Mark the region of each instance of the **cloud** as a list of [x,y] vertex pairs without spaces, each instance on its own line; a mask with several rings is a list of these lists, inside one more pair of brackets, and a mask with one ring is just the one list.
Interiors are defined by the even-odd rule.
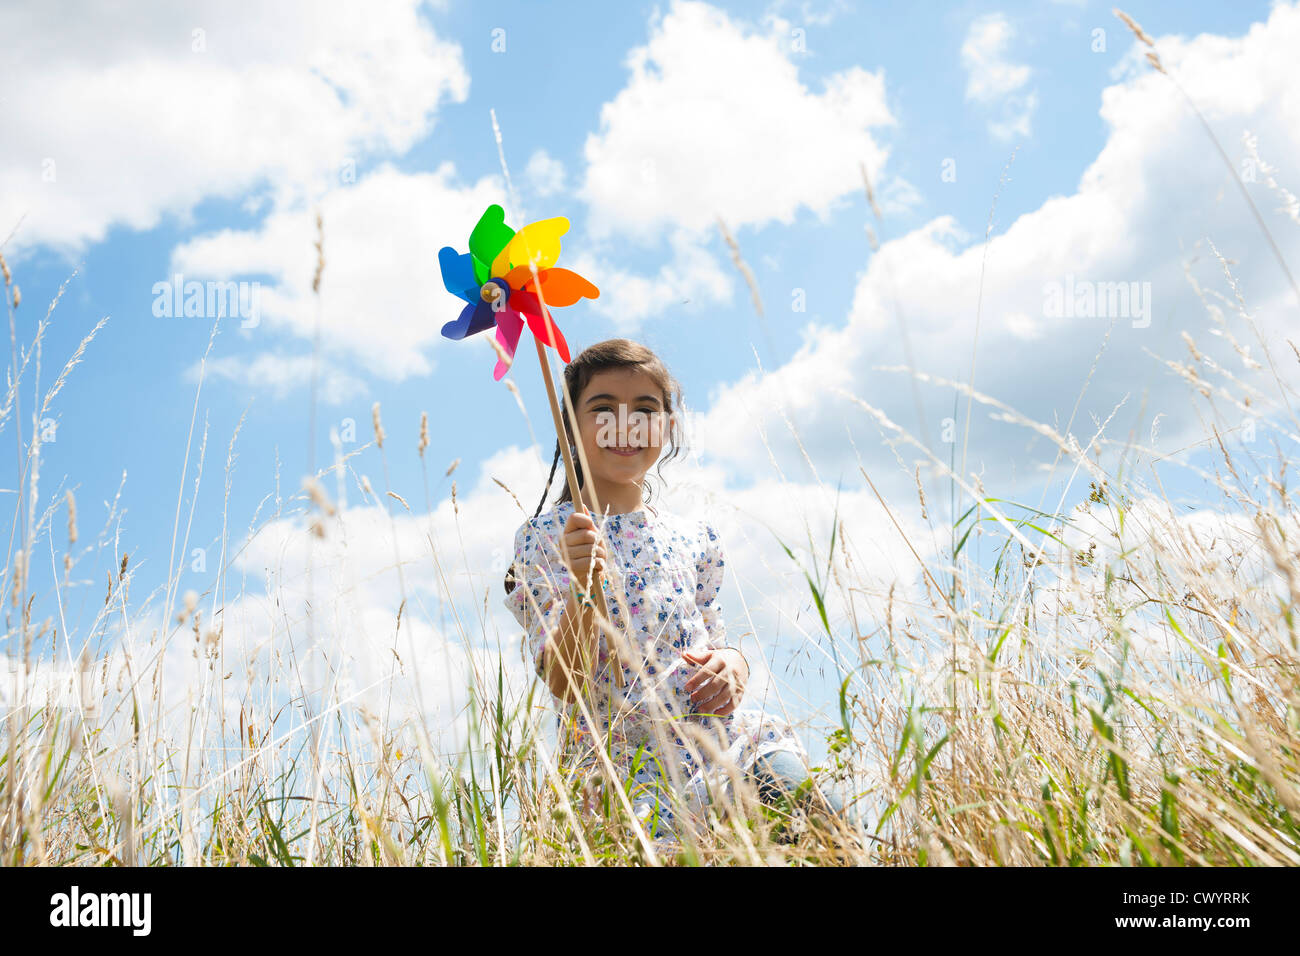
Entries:
[[1010,62],[1006,57],[1008,47],[1015,36],[1015,30],[1004,14],[993,13],[979,17],[971,23],[961,49],[961,60],[968,73],[966,99],[987,107],[1001,106],[1001,117],[989,121],[990,131],[996,138],[1006,140],[1017,136],[1028,137],[1031,131],[1031,119],[1038,102],[1037,91],[1022,92],[1031,77],[1029,66]]
[[[1288,603],[1286,580],[1262,539],[1262,528],[1277,542],[1283,534],[1289,539],[1297,530],[1294,514],[1256,515],[1240,509],[1235,502],[1202,503],[1190,512],[1152,494],[1137,494],[1125,501],[1122,522],[1113,503],[1088,504],[1072,513],[1070,523],[1060,528],[1061,546],[1048,542],[1050,566],[1059,570],[1058,576],[1036,588],[1038,615],[1054,621],[1053,633],[1079,647],[1118,657],[1120,649],[1110,640],[1097,643],[1098,622],[1110,619],[1116,606],[1128,608],[1123,621],[1124,633],[1143,659],[1158,661],[1176,671],[1189,640],[1213,653],[1223,634],[1197,606],[1223,610],[1223,617],[1253,621],[1239,649],[1255,660],[1282,651],[1290,639],[1284,616],[1277,611]],[[1170,604],[1185,636],[1176,635],[1164,617]]]
[[[430,355],[443,324],[456,316],[464,303],[444,289],[436,253],[453,236],[468,236],[486,206],[499,200],[502,190],[499,177],[485,177],[471,185],[459,185],[451,163],[444,163],[431,173],[406,174],[385,163],[352,185],[338,187],[320,197],[325,261],[319,298],[321,343],[327,355],[341,363],[345,359],[393,380],[429,373],[433,366]],[[272,211],[258,227],[248,230],[224,230],[187,241],[173,250],[172,269],[189,277],[229,278],[236,275],[270,275],[260,289],[260,325],[238,332],[255,341],[271,332],[282,332],[310,343],[317,329],[317,298],[313,291],[316,228],[313,210],[297,207]]]
[[[236,755],[245,755],[237,728],[252,725],[259,747],[275,725],[258,759],[273,762],[311,742],[305,726],[309,717],[340,704],[340,713],[315,728],[326,735],[357,722],[358,706],[387,719],[390,731],[406,720],[423,722],[439,752],[456,752],[466,748],[471,687],[492,693],[500,661],[509,694],[516,700],[533,676],[525,663],[514,621],[499,604],[514,531],[523,516],[491,476],[518,488],[524,467],[531,478],[543,469],[536,453],[507,450],[491,458],[457,504],[442,498],[429,513],[410,513],[383,493],[377,451],[370,448],[368,458],[352,458],[323,484],[336,512],[323,518],[324,536],[317,537],[308,530],[314,515],[289,509],[228,546],[229,571],[214,581],[187,572],[182,589],[203,589],[196,635],[192,616],[180,627],[175,618],[185,599],[165,609],[156,598],[131,603],[129,628],[112,613],[99,644],[107,646],[87,687],[106,726],[100,741],[117,756],[131,753],[132,681],[148,726],[147,739],[197,754],[214,752],[220,740]],[[56,677],[76,670],[65,662],[46,670],[38,684],[57,690]],[[144,593],[144,563],[137,557],[130,590]],[[0,682],[0,704],[11,705],[9,679]],[[490,591],[494,606],[483,616],[484,590]],[[75,705],[70,689],[60,699]]]
[[861,189],[860,163],[879,171],[888,151],[873,140],[871,129],[895,124],[886,102],[883,73],[853,67],[826,77],[821,93],[808,90],[790,56],[789,24],[774,19],[765,32],[745,27],[709,4],[676,1],[667,14],[652,22],[650,40],[630,53],[626,61],[631,75],[625,87],[601,109],[599,132],[588,135],[584,150],[587,164],[581,194],[590,205],[590,228],[596,237],[616,235],[647,241],[678,228],[701,234],[713,230],[720,215],[733,230],[778,221],[789,224],[802,207],[824,216],[839,197]]
[[[878,501],[866,490],[839,493],[820,483],[761,479],[743,487],[733,486],[724,472],[689,456],[663,468],[666,485],[656,496],[655,507],[686,519],[707,518],[722,536],[728,565],[719,602],[727,625],[727,643],[741,648],[751,664],[750,706],[760,705],[804,720],[835,696],[835,658],[818,616],[802,568],[824,577],[830,557],[837,576],[823,590],[840,656],[855,652],[854,627],[866,629],[873,612],[861,600],[851,608],[848,586],[885,594],[893,584],[898,602],[920,600],[915,551],[927,558],[938,545],[924,526],[905,518],[900,522],[912,545],[908,546]],[[308,556],[324,576],[316,583],[317,594],[338,595],[322,613],[334,615],[334,604],[349,603],[390,628],[405,593],[408,615],[438,629],[457,648],[500,648],[511,679],[523,687],[530,679],[517,623],[504,606],[503,576],[513,556],[514,531],[534,511],[549,468],[539,448],[511,446],[486,459],[476,474],[464,476],[455,503],[441,498],[429,513],[409,513],[380,494],[356,500],[359,475],[328,489],[338,508],[338,517],[327,522],[325,539],[310,539],[301,520],[284,521],[264,530],[240,558],[239,569],[253,577],[271,570],[271,586],[302,589]],[[834,555],[828,554],[833,519],[840,521]],[[351,464],[358,473],[379,462],[363,458]],[[418,497],[397,488],[413,507]],[[544,509],[559,493],[553,484]]]
[[905,215],[911,212],[923,203],[923,197],[913,184],[900,176],[890,178],[882,192],[877,198],[883,216],[893,218]]
[[730,302],[734,293],[731,272],[690,232],[677,231],[670,240],[671,259],[653,276],[647,277],[631,271],[622,263],[606,257],[606,253],[585,252],[574,257],[573,268],[581,274],[601,277],[601,296],[590,304],[593,312],[610,318],[617,333],[630,334],[646,320],[688,304],[694,308]]
[[[282,399],[295,390],[311,388],[314,360],[312,355],[286,355],[271,353],[262,353],[251,356],[225,356],[208,360],[204,372],[208,376],[224,380],[240,386],[241,391],[263,391],[276,399]],[[367,387],[363,381],[331,365],[320,362],[316,370],[320,398],[324,403],[338,405],[364,393]],[[197,382],[202,365],[197,361],[186,370],[186,381]]]
[[[1213,362],[1279,404],[1279,391],[1266,361],[1257,369],[1232,348],[1229,335],[1258,353],[1269,342],[1282,380],[1293,388],[1298,380],[1284,339],[1298,303],[1214,146],[1167,77],[1150,70],[1102,91],[1100,113],[1109,130],[1105,144],[1073,189],[1016,218],[988,247],[965,236],[953,219],[944,216],[883,245],[860,276],[844,321],[809,326],[799,349],[781,366],[720,387],[699,423],[699,443],[713,462],[735,474],[762,473],[774,461],[801,470],[806,454],[825,474],[853,473],[858,465],[853,439],[879,475],[892,476],[892,494],[907,495],[917,449],[880,443],[890,438],[863,409],[836,390],[854,393],[930,443],[939,459],[962,465],[967,402],[947,388],[921,383],[914,392],[907,374],[881,369],[907,365],[904,334],[918,370],[952,380],[972,383],[1031,418],[1087,440],[1121,402],[1110,435],[1122,439],[1135,424],[1162,412],[1159,449],[1173,451],[1202,438],[1206,414],[1226,433],[1240,427],[1242,414],[1232,407],[1205,410],[1189,400],[1189,387],[1160,360],[1188,358],[1185,330]],[[1287,51],[1300,42],[1300,9],[1280,4],[1243,37],[1158,38],[1161,59],[1204,112],[1237,167],[1243,158],[1242,130],[1258,134],[1260,152],[1282,165],[1272,176],[1280,183],[1300,183],[1300,128],[1289,92],[1300,77]],[[1038,482],[1058,450],[1035,431],[990,417],[998,410],[973,404],[966,469],[1005,489]],[[1300,237],[1264,181],[1248,184],[1288,262],[1300,261]],[[1243,316],[1210,242],[1225,256],[1246,304]],[[1048,306],[1067,286],[1082,307],[1067,314]],[[1126,310],[1115,293],[1119,282],[1132,294]],[[1195,292],[1187,276],[1196,280],[1210,307]]]
[[[357,606],[342,594],[325,589],[338,580],[323,563],[316,568],[315,613],[309,622],[304,611],[309,594],[301,580],[263,595],[245,593],[228,599],[213,618],[207,601],[201,601],[197,636],[192,621],[171,620],[159,638],[157,610],[132,613],[129,628],[111,620],[101,638],[108,650],[86,659],[87,669],[46,658],[36,661],[24,700],[88,714],[88,725],[97,729],[96,776],[110,783],[121,782],[134,749],[133,705],[139,708],[143,738],[168,753],[189,753],[171,769],[189,768],[191,795],[210,807],[213,799],[233,787],[250,763],[275,765],[272,774],[288,769],[286,755],[312,749],[314,732],[325,735],[319,767],[328,781],[341,768],[325,755],[342,745],[335,735],[341,727],[361,726],[363,710],[386,720],[390,734],[409,721],[424,727],[437,754],[464,751],[469,723],[465,711],[475,670],[496,676],[494,654],[465,647],[419,616],[404,614],[399,626],[395,607]],[[14,707],[12,672],[23,665],[0,654],[0,668],[7,664],[0,708]],[[396,739],[398,748],[414,753],[414,738],[406,733]],[[511,692],[518,694],[517,668],[505,668]]]
[[977,18],[970,26],[961,49],[962,60],[969,73],[966,94],[968,99],[986,103],[993,102],[1025,86],[1030,76],[1030,67],[1010,63],[1005,60],[1006,47],[1015,32],[1004,14],[996,13]]
[[338,0],[294,0],[281,4],[181,2],[158,6],[140,3],[88,8],[69,18],[61,6],[29,0],[0,7],[0,34],[10,38],[5,68],[10,97],[6,98],[5,135],[0,143],[0,229],[6,234],[25,215],[13,247],[46,243],[72,250],[102,239],[113,224],[149,230],[167,214],[185,219],[200,201],[210,197],[240,198],[262,189],[280,206],[338,181],[339,170],[370,156],[403,153],[431,130],[439,104],[466,100],[469,82],[459,46],[439,38],[413,0],[361,7]]
[[550,196],[564,188],[565,170],[563,163],[552,157],[542,148],[532,154],[525,169],[525,174],[534,193],[540,197]]
[[[321,483],[331,514],[322,514],[293,497],[285,511],[223,547],[224,576],[187,572],[179,591],[202,589],[204,596],[160,606],[161,587],[129,610],[129,628],[112,609],[97,646],[108,646],[89,673],[86,702],[97,701],[102,776],[113,780],[133,751],[132,702],[140,702],[145,738],[165,752],[190,752],[189,771],[208,801],[225,788],[223,773],[254,758],[273,775],[306,744],[325,754],[343,746],[333,735],[355,727],[369,741],[364,712],[381,719],[398,747],[411,754],[412,739],[398,729],[416,722],[428,729],[436,754],[458,755],[469,741],[471,692],[480,708],[494,697],[498,664],[502,665],[508,703],[521,701],[534,679],[517,623],[504,606],[503,576],[510,562],[515,530],[530,514],[548,470],[537,447],[502,449],[462,480],[455,500],[439,496],[426,511],[417,489],[397,488],[402,500],[385,495],[378,450],[364,449]],[[727,487],[723,473],[687,458],[667,466],[671,490],[655,504],[687,519],[707,517],[722,536],[728,564],[721,599],[728,644],[744,651],[752,669],[745,704],[822,728],[830,718],[820,709],[838,687],[834,658],[801,569],[824,575],[833,517],[841,519],[825,600],[842,658],[853,653],[870,611],[867,598],[852,598],[847,587],[886,589],[897,580],[899,604],[916,599],[914,559],[878,504],[859,492],[838,496],[815,484],[767,480],[743,489]],[[75,690],[61,691],[58,679],[78,669],[64,661],[33,676],[36,685],[73,704]],[[132,592],[145,592],[148,562],[135,557],[128,583]],[[920,528],[903,521],[922,555],[931,551]],[[13,680],[0,681],[0,704],[11,707]],[[534,710],[546,735],[552,734],[551,715]],[[187,605],[200,616],[177,622],[177,612]],[[321,767],[329,778],[338,763],[327,759]],[[318,516],[324,534],[309,531]],[[534,702],[550,702],[544,688]]]

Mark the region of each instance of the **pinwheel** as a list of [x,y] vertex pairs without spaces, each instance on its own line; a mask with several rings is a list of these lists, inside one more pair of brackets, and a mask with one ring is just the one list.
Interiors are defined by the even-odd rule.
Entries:
[[445,288],[468,303],[457,319],[442,326],[442,335],[456,341],[495,327],[495,338],[510,361],[498,358],[493,379],[500,380],[510,368],[525,321],[537,341],[554,348],[566,363],[570,360],[569,347],[548,308],[572,305],[584,298],[597,298],[600,291],[580,274],[554,266],[560,254],[560,237],[569,230],[569,221],[561,216],[526,225],[517,233],[505,224],[503,207],[493,204],[486,209],[469,237],[469,252],[460,255],[450,245],[439,250],[439,259]]
[[[502,351],[509,359],[498,357],[493,378],[499,381],[511,366],[525,322],[533,334],[557,434],[563,434],[562,417],[544,345],[552,346],[566,363],[571,360],[568,346],[549,309],[571,305],[583,298],[597,299],[600,290],[579,274],[555,266],[560,254],[560,239],[569,229],[569,221],[561,216],[526,225],[517,232],[505,224],[503,207],[495,204],[488,206],[469,237],[469,252],[461,254],[451,247],[444,247],[438,252],[444,287],[467,303],[456,320],[443,325],[441,334],[456,341],[492,328]],[[584,511],[575,468],[567,441],[560,441],[571,500]],[[615,662],[613,669],[615,684],[623,687],[621,640],[613,627],[605,627]],[[597,609],[607,623],[610,618],[600,572],[594,571],[593,589]]]

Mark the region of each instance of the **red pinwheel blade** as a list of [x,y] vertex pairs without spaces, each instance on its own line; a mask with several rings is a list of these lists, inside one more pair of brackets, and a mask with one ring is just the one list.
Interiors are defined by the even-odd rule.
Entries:
[[526,318],[529,328],[538,340],[555,348],[564,362],[568,363],[571,359],[567,344],[558,326],[554,322],[552,315],[550,323],[541,315],[521,310]]

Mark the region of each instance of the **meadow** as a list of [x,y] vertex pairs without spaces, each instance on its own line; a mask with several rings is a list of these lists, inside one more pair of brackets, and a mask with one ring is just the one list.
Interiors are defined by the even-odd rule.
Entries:
[[[865,465],[859,472],[915,560],[909,581],[884,581],[862,568],[852,531],[835,518],[825,539],[780,543],[811,615],[810,654],[835,669],[838,691],[800,729],[825,744],[816,778],[862,808],[861,830],[788,807],[762,808],[740,778],[697,833],[675,846],[656,845],[632,811],[632,793],[617,780],[591,800],[557,748],[548,693],[520,660],[506,659],[483,606],[467,606],[442,569],[466,562],[464,541],[432,539],[395,555],[389,568],[400,576],[437,563],[435,594],[404,588],[386,622],[363,621],[368,630],[439,629],[455,649],[454,665],[403,660],[397,648],[377,679],[384,706],[369,706],[337,660],[312,654],[318,636],[348,633],[346,598],[354,586],[338,489],[354,485],[379,522],[422,522],[437,507],[458,513],[454,469],[425,463],[429,423],[386,424],[376,403],[368,442],[316,470],[263,514],[229,517],[209,589],[197,594],[172,569],[145,597],[130,595],[141,557],[110,533],[84,534],[73,493],[41,496],[41,423],[82,361],[92,361],[96,326],[41,386],[42,336],[57,317],[58,295],[35,323],[7,262],[2,269],[12,353],[0,427],[15,443],[14,501],[4,574],[6,683],[0,777],[0,852],[8,866],[490,866],[495,865],[1268,866],[1300,864],[1300,525],[1288,474],[1300,428],[1280,372],[1267,390],[1207,358],[1185,332],[1186,355],[1159,358],[1207,408],[1250,423],[1250,434],[1221,434],[1209,415],[1203,440],[1177,461],[1102,423],[1042,424],[963,382],[938,380],[918,368],[893,371],[949,392],[969,416],[985,413],[1048,442],[1056,458],[1035,506],[963,475],[958,441],[938,453],[857,394],[861,433],[889,441],[915,464],[915,498],[887,500]],[[234,563],[272,528],[297,530],[277,544],[305,556],[306,580],[269,573],[261,595]],[[181,501],[206,475],[207,437],[191,427],[177,505],[171,570],[189,542]],[[386,475],[391,454],[419,454],[424,488],[374,488],[357,477],[358,460]],[[1231,263],[1220,260],[1232,296],[1197,288],[1209,320],[1235,344],[1224,313],[1250,322],[1250,307],[1233,285]],[[444,684],[455,715],[440,726],[411,704],[419,680]],[[1211,491],[1193,503],[1165,494],[1166,469],[1184,469]],[[67,599],[91,583],[103,602],[69,634]],[[186,662],[190,693],[182,704],[167,699],[169,649]],[[1260,342],[1280,362],[1300,361],[1295,345]],[[223,462],[227,491],[236,456],[237,430]],[[1277,250],[1263,227],[1260,255]],[[502,487],[516,503],[533,490]],[[236,651],[251,634],[256,653]]]

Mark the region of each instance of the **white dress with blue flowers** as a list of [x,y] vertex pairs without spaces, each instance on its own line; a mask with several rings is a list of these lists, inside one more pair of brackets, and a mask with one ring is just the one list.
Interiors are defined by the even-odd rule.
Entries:
[[[631,652],[623,667],[624,687],[612,682],[605,634],[600,634],[592,714],[609,738],[611,763],[632,786],[629,796],[635,812],[657,840],[679,835],[670,797],[674,787],[697,824],[710,800],[734,791],[735,783],[763,754],[789,749],[807,763],[807,752],[788,722],[754,709],[739,709],[724,718],[699,714],[684,684],[698,671],[681,654],[725,647],[726,628],[718,604],[725,564],[722,541],[710,523],[644,509],[595,519],[607,542],[605,589],[611,620]],[[515,535],[515,586],[503,602],[526,631],[526,646],[538,677],[543,676],[543,652],[547,635],[554,634],[568,597],[570,576],[559,557],[558,544],[574,505],[565,501],[521,525]],[[558,717],[564,752],[581,773],[594,774],[602,764],[594,750],[595,740],[578,704],[569,704]]]

